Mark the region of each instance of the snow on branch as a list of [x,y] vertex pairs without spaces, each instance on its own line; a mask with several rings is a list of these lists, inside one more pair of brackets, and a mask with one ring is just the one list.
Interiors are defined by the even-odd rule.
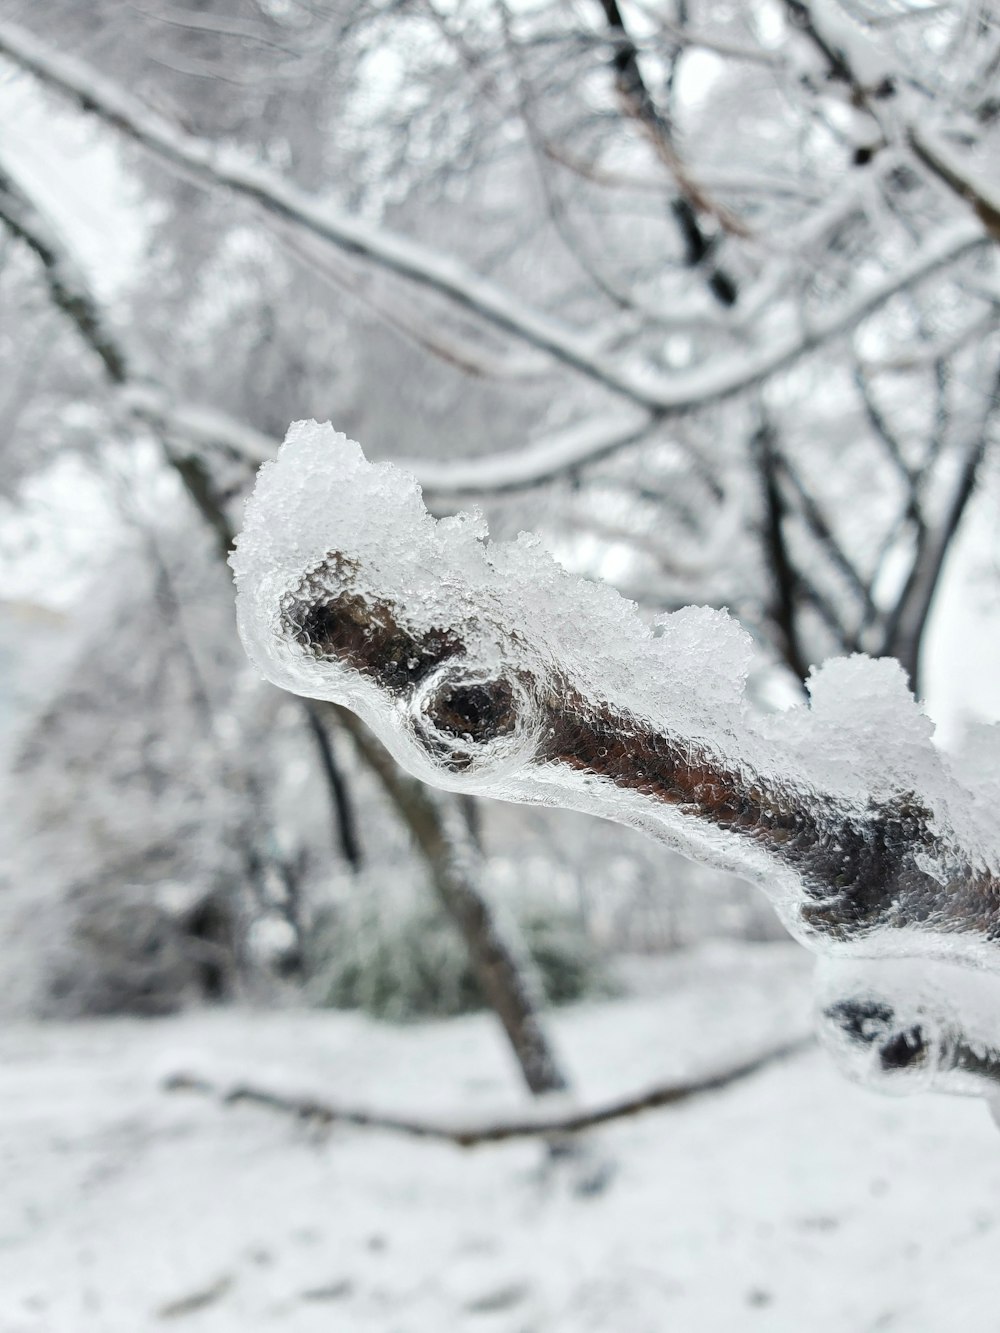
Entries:
[[939,132],[913,125],[908,132],[910,146],[921,161],[956,194],[970,204],[975,214],[994,240],[1000,242],[1000,180],[988,177],[964,156],[956,151]]
[[43,266],[53,302],[76,326],[83,339],[98,356],[110,380],[118,385],[124,383],[130,373],[128,360],[78,266],[56,230],[0,161],[0,223],[15,237],[26,244]]
[[[48,86],[142,146],[167,165],[204,185],[229,189],[251,204],[284,235],[291,229],[357,257],[444,300],[454,308],[527,345],[658,418],[742,393],[855,327],[897,293],[915,285],[989,241],[975,221],[943,227],[888,276],[872,283],[846,304],[805,327],[793,328],[756,350],[731,354],[707,367],[672,377],[615,363],[597,348],[593,338],[566,327],[445,255],[353,217],[301,191],[231,147],[217,144],[186,132],[80,60],[54,52],[33,35],[12,23],[0,23],[0,53]],[[582,451],[574,456],[574,463],[585,461]],[[606,453],[603,440],[594,447]]]
[[40,263],[54,304],[72,323],[84,343],[97,355],[110,382],[118,388],[121,405],[133,416],[197,448],[223,448],[255,465],[274,455],[275,442],[253,428],[223,412],[191,404],[178,404],[166,389],[135,368],[140,359],[125,349],[123,336],[113,326],[71,250],[25,188],[0,162],[0,225],[26,245]]
[[219,449],[255,467],[275,454],[276,441],[254,427],[224,412],[200,404],[179,402],[165,388],[146,381],[125,386],[120,396],[124,406],[134,417],[147,423],[160,433],[183,442],[192,449],[209,452]]
[[32,34],[14,24],[0,23],[0,53],[47,85],[144,147],[167,165],[208,186],[229,188],[284,227],[294,226],[342,251],[362,258],[449,301],[463,311],[536,348],[607,389],[646,406],[656,406],[656,394],[637,377],[611,366],[591,351],[588,341],[546,316],[517,301],[458,262],[322,204],[229,147],[212,143],[185,131],[81,61],[53,51]]
[[[82,339],[99,358],[110,381],[118,387],[118,398],[125,411],[179,445],[182,453],[223,450],[255,467],[275,454],[277,441],[228,414],[201,404],[178,402],[165,387],[136,372],[136,356],[129,355],[67,245],[21,184],[0,164],[0,224],[30,248],[42,266],[53,302],[72,321]],[[418,474],[425,489],[441,497],[490,491],[497,493],[533,486],[580,463],[593,462],[643,438],[652,423],[649,414],[636,411],[583,423],[547,437],[524,449],[463,462],[419,460],[404,465]]]
[[[216,409],[189,403],[179,403],[163,385],[157,383],[139,367],[143,358],[125,346],[125,339],[102,307],[72,251],[26,189],[0,161],[0,226],[26,245],[40,263],[53,303],[74,326],[83,343],[98,357],[108,381],[117,389],[117,401],[128,415],[153,427],[161,439],[173,441],[166,454],[168,463],[179,470],[189,456],[220,449],[254,467],[275,454],[276,442],[246,423]],[[217,529],[226,528],[225,545],[229,544],[228,527],[218,506],[208,518]]]
[[517,449],[466,459],[423,459],[403,460],[397,465],[416,476],[424,491],[438,498],[511,492],[542,485],[548,480],[581,465],[596,462],[644,439],[655,425],[655,417],[635,412],[630,414],[590,418]]
[[[967,987],[951,975],[977,968],[1000,1013],[1000,841],[992,791],[965,786],[931,740],[932,726],[910,695],[898,663],[857,657],[828,662],[809,679],[811,704],[771,718],[754,715],[743,690],[751,647],[745,632],[722,611],[689,607],[648,626],[617,592],[568,575],[526,534],[513,543],[490,543],[481,517],[431,518],[414,479],[388,464],[370,465],[357,446],[325,425],[297,423],[275,461],[263,466],[234,555],[239,630],[252,661],[273,682],[302,695],[333,700],[359,713],[411,773],[443,788],[589,812],[637,827],[690,856],[743,875],[761,885],[792,932],[816,953],[842,959],[920,959],[928,974],[940,962],[948,979],[933,1002],[937,1032],[981,1030],[964,1015]],[[897,995],[878,1011],[892,1014],[888,1035],[849,1006],[826,1005],[825,1021],[867,1051],[893,1045],[898,1024],[930,1030]],[[914,1064],[928,1065],[932,1044],[913,1044]],[[935,1048],[935,1070],[952,1070],[944,1052]]]

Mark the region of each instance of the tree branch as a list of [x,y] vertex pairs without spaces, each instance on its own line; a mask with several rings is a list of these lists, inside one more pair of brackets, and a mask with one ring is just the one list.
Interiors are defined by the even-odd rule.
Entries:
[[[690,621],[689,611],[654,640],[629,606],[561,572],[531,546],[488,548],[480,532],[426,515],[411,479],[365,461],[359,449],[323,428],[300,422],[274,465],[260,475],[235,555],[240,631],[257,666],[277,684],[310,696],[337,700],[360,713],[402,763],[422,779],[455,790],[582,810],[639,826],[693,857],[752,877],[771,895],[790,928],[812,949],[872,947],[865,941],[903,941],[907,950],[995,964],[1000,944],[1000,849],[952,828],[952,812],[974,804],[930,742],[929,727],[892,666],[855,662],[842,706],[827,697],[818,715],[785,716],[789,739],[782,745],[779,724],[760,730],[742,696],[743,647],[736,627]],[[856,706],[865,689],[883,729]]]
[[[785,455],[775,451],[775,470],[786,478],[797,497],[806,524],[825,551],[832,565],[841,573],[853,592],[861,601],[865,612],[870,614],[875,612],[870,590],[846,554],[816,501],[807,489],[804,483]],[[841,641],[847,640],[841,625]]]
[[896,270],[841,309],[823,317],[808,328],[774,338],[763,350],[670,378],[618,368],[593,351],[589,340],[520,302],[460,264],[418,244],[322,206],[272,174],[243,160],[238,154],[184,132],[79,61],[52,52],[34,36],[12,24],[0,23],[0,53],[153,153],[167,165],[212,188],[225,187],[254,205],[264,217],[297,228],[414,284],[547,355],[587,379],[655,415],[666,416],[740,394],[832,340],[847,333],[899,291],[917,283],[986,243],[980,227],[956,226],[944,228]]
[[85,281],[65,250],[56,232],[49,226],[28,197],[0,164],[0,218],[9,232],[27,245],[41,261],[53,302],[75,325],[84,342],[98,356],[111,382],[121,386],[130,374],[127,360],[96,302],[91,297]]
[[888,621],[882,646],[883,653],[897,658],[907,672],[914,692],[920,689],[920,659],[925,627],[944,569],[947,556],[960,529],[963,517],[976,488],[980,468],[986,452],[989,419],[997,407],[997,396],[1000,391],[1000,375],[986,399],[982,418],[965,450],[964,459],[949,503],[942,519],[934,531],[922,526],[913,563],[904,587]]
[[464,1149],[519,1139],[551,1139],[574,1135],[655,1109],[676,1105],[728,1088],[802,1052],[814,1044],[814,1037],[804,1037],[781,1045],[728,1069],[681,1083],[656,1084],[637,1093],[604,1102],[590,1108],[566,1110],[564,1098],[546,1099],[519,1117],[478,1122],[425,1118],[336,1103],[325,1098],[285,1093],[248,1082],[238,1082],[226,1087],[194,1074],[178,1073],[167,1078],[163,1085],[166,1091],[194,1092],[218,1099],[225,1107],[245,1103],[262,1106],[324,1128],[334,1124],[380,1129],[418,1138],[450,1142]]
[[761,484],[763,507],[763,548],[771,584],[770,618],[779,632],[781,655],[789,669],[799,681],[805,681],[811,663],[806,659],[799,635],[797,611],[799,586],[798,574],[790,558],[784,532],[785,504],[778,481],[773,429],[769,423],[762,422],[754,435],[751,451],[756,460]]
[[477,458],[437,460],[431,459],[403,459],[398,465],[416,475],[424,491],[438,500],[451,500],[459,496],[512,493],[540,486],[557,476],[597,462],[645,440],[655,428],[658,419],[635,412],[626,415],[590,416],[562,430],[507,452],[500,452]]
[[[234,530],[217,495],[201,451],[225,442],[240,458],[258,462],[273,453],[273,443],[251,428],[222,413],[208,409],[172,407],[165,391],[151,382],[132,379],[131,363],[79,269],[36,205],[0,166],[0,222],[30,249],[40,261],[53,303],[71,320],[84,344],[96,354],[110,382],[118,389],[119,399],[131,414],[153,426],[160,439],[164,459],[180,481],[191,502],[215,537],[220,556],[224,563],[233,544]],[[361,858],[348,794],[324,734],[320,753],[323,771],[329,787],[342,849],[348,862],[356,868]],[[167,442],[168,434],[181,438],[189,447],[178,451]],[[308,723],[315,731],[312,707],[304,705]]]
[[0,26],[0,53],[155,155],[168,166],[211,188],[225,187],[255,206],[266,219],[298,227],[344,252],[358,256],[451,302],[454,306],[549,355],[553,359],[616,394],[648,407],[656,406],[656,394],[627,370],[618,370],[592,355],[585,341],[550,318],[530,309],[458,263],[426,248],[321,205],[271,173],[244,160],[239,155],[178,128],[82,62],[51,51],[31,33],[4,22]]
[[541,994],[530,958],[519,956],[514,939],[508,935],[477,884],[474,868],[480,861],[463,815],[461,828],[434,790],[406,775],[355,714],[335,704],[315,704],[349,734],[367,767],[375,774],[425,858],[435,895],[462,935],[476,978],[485,997],[501,1022],[529,1089],[536,1095],[568,1090],[569,1084],[545,1032],[540,1015]]
[[[727,210],[720,207],[693,179],[681,160],[674,143],[670,124],[657,107],[643,76],[638,50],[628,31],[617,0],[599,0],[609,31],[616,37],[611,60],[620,99],[626,114],[639,124],[649,139],[657,156],[670,173],[679,193],[673,204],[673,212],[685,246],[685,261],[691,268],[706,264],[714,248],[714,239],[703,232],[698,217],[699,212],[711,215],[723,230],[744,238],[750,234],[745,225]],[[707,284],[715,299],[728,308],[736,303],[738,290],[734,279],[716,264],[708,268]]]
[[522,489],[543,484],[574,469],[612,455],[638,441],[659,423],[710,403],[718,403],[734,397],[793,367],[797,362],[847,334],[899,293],[920,284],[943,268],[988,245],[978,228],[961,225],[946,229],[919,249],[907,262],[844,307],[772,341],[764,350],[722,359],[717,365],[689,370],[667,392],[661,391],[645,417],[595,419],[513,451],[439,464],[431,460],[401,460],[400,465],[415,474],[428,491],[440,496]]
[[954,193],[968,203],[993,240],[1000,241],[1000,184],[976,173],[940,136],[917,126],[911,126],[907,133],[909,145],[922,163]]
[[356,873],[361,867],[363,858],[354,808],[347,785],[338,765],[331,735],[324,723],[317,706],[307,701],[305,705],[306,721],[315,743],[331,795],[334,812],[334,837],[345,860]]

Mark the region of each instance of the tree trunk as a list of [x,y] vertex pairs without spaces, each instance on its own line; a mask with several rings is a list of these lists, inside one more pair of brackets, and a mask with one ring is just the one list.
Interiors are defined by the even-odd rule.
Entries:
[[536,1095],[567,1090],[569,1085],[545,1033],[538,1010],[538,988],[530,961],[520,953],[479,888],[479,857],[458,802],[407,776],[355,715],[335,704],[315,705],[350,733],[360,755],[378,778],[426,859],[432,886],[443,908],[461,933],[482,992],[502,1024],[529,1090]]

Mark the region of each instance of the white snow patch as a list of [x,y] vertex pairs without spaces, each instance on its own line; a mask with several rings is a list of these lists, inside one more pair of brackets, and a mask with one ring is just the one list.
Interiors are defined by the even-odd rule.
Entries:
[[[897,1103],[843,1083],[817,1053],[804,1055],[722,1093],[610,1127],[591,1137],[592,1151],[615,1167],[607,1189],[589,1198],[572,1193],[572,1171],[544,1178],[539,1145],[513,1144],[470,1152],[370,1131],[338,1129],[321,1142],[273,1112],[160,1092],[155,1080],[178,1056],[259,1079],[308,1073],[336,1095],[409,1110],[513,1108],[523,1103],[497,1027],[485,1016],[404,1029],[384,1028],[344,1013],[216,1011],[156,1022],[116,1021],[8,1028],[0,1034],[0,1147],[5,1167],[0,1209],[0,1325],[6,1333],[126,1333],[171,1326],[218,1333],[388,1332],[595,1333],[764,1327],[771,1333],[833,1333],[881,1326],[919,1333],[995,1333],[1000,1170],[995,1129],[979,1103],[928,1098]],[[796,1032],[807,988],[804,955],[793,947],[743,945],[664,960],[658,995],[585,1006],[555,1016],[555,1032],[585,1099],[718,1067]]]

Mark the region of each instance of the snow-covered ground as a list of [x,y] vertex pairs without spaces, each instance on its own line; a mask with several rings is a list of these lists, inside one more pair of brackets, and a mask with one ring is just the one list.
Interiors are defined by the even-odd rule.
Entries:
[[[287,1333],[450,1333],[653,1333],[745,1329],[994,1333],[1000,1326],[1000,1136],[981,1103],[938,1098],[892,1101],[844,1083],[815,1048],[723,1092],[617,1124],[589,1136],[591,1161],[614,1167],[603,1192],[579,1193],[580,1166],[543,1170],[539,1144],[519,1143],[470,1150],[341,1127],[321,1139],[272,1111],[161,1091],[160,1076],[181,1066],[327,1090],[329,1097],[413,1112],[512,1110],[522,1099],[494,1023],[485,1017],[391,1029],[342,1013],[225,1011],[154,1022],[116,1021],[9,1027],[0,1037],[0,1333],[135,1333],[160,1327],[219,1333],[275,1328]],[[726,945],[646,965],[636,994],[559,1013],[553,1027],[584,1101],[719,1067],[803,1030],[808,1014],[808,960],[792,945]]]

